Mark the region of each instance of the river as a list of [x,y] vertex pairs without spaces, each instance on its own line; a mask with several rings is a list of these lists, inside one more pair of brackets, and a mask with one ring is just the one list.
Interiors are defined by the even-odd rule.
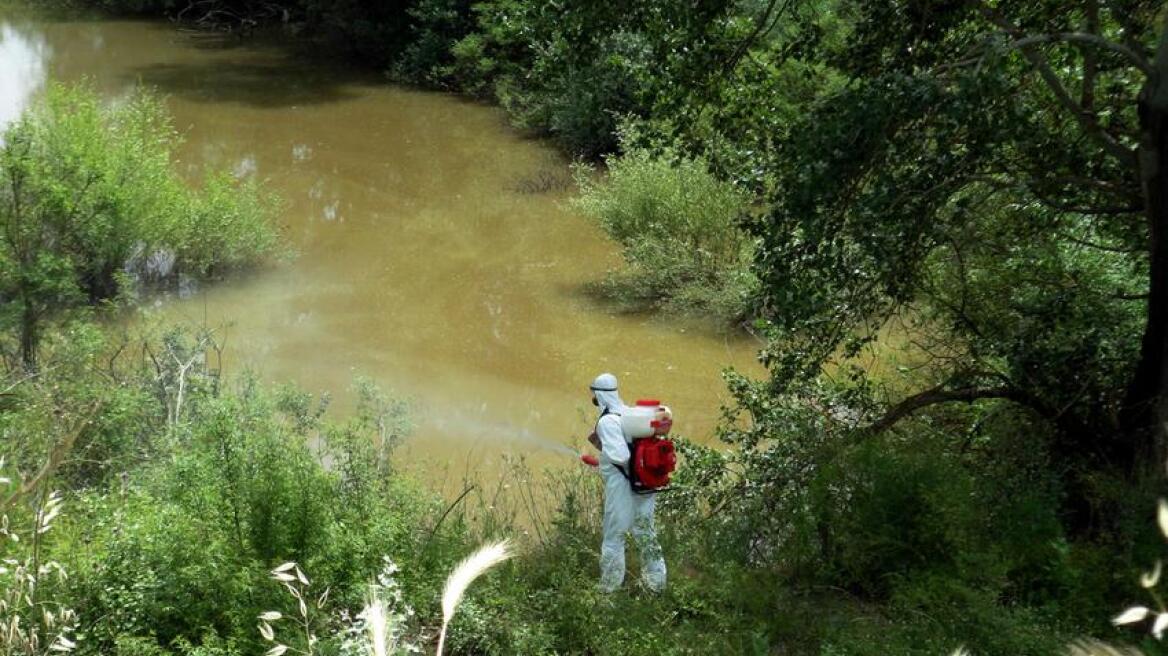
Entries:
[[566,206],[571,194],[569,161],[553,149],[510,128],[502,111],[452,96],[393,87],[378,76],[303,61],[275,46],[180,31],[166,23],[98,21],[64,22],[0,16],[0,122],[10,121],[50,81],[88,80],[111,99],[142,83],[163,93],[185,140],[176,165],[193,178],[209,164],[262,180],[285,201],[280,224],[297,257],[249,275],[158,298],[150,311],[165,321],[182,320],[225,328],[227,373],[253,370],[266,381],[293,381],[310,392],[334,395],[334,416],[352,408],[354,377],[365,376],[412,403],[415,428],[406,449],[421,467],[494,472],[504,454],[528,454],[537,467],[572,462],[546,443],[581,448],[593,416],[586,386],[598,372],[618,374],[626,402],[639,397],[661,398],[675,408],[677,433],[710,443],[727,393],[720,374],[726,366],[757,374],[756,342],[693,324],[615,312],[586,293],[586,285],[620,263],[619,251],[596,226]]

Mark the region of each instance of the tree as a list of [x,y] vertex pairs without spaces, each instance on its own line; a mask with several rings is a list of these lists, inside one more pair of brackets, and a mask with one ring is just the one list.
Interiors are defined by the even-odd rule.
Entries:
[[829,63],[849,79],[847,85],[820,98],[781,146],[779,179],[770,214],[755,227],[763,241],[758,262],[764,286],[763,303],[775,341],[765,354],[775,393],[815,372],[830,357],[858,352],[891,317],[909,318],[924,327],[919,349],[929,356],[931,377],[857,433],[861,436],[884,430],[921,409],[948,402],[1001,399],[1024,406],[1056,426],[1064,453],[1092,467],[1110,467],[1130,475],[1163,452],[1168,411],[1168,210],[1168,32],[1163,4],[1144,0],[1003,3],[986,0],[886,0],[842,5],[854,21],[842,45],[825,40],[809,26],[793,56]]
[[[19,336],[18,357],[27,371],[35,370],[43,320],[67,308],[111,299],[117,295],[127,275],[165,277],[179,271],[202,276],[224,267],[245,264],[274,250],[276,238],[268,220],[271,204],[254,185],[237,185],[212,174],[202,190],[189,188],[171,167],[172,151],[178,140],[160,101],[142,91],[116,105],[104,106],[95,93],[85,88],[55,87],[0,138],[0,321],[12,325]],[[171,265],[163,267],[148,264],[151,255]]]

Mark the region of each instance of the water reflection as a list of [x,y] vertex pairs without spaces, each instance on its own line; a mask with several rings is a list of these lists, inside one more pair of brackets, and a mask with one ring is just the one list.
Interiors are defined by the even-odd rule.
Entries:
[[247,154],[236,162],[232,167],[232,173],[236,179],[242,179],[255,176],[258,169],[257,159],[254,154]]
[[329,178],[319,178],[308,190],[307,195],[309,202],[306,207],[306,218],[311,221],[319,219],[325,222],[344,221],[344,216],[339,212],[342,205],[341,191],[335,183],[331,184]]
[[312,157],[313,151],[312,147],[307,144],[294,144],[292,150],[292,155],[294,163],[301,163],[307,161]]
[[338,216],[337,212],[339,207],[339,201],[334,201],[324,207],[323,216],[324,220],[331,222],[336,220]]
[[202,61],[154,63],[139,66],[127,72],[124,79],[128,82],[140,82],[169,94],[202,103],[232,103],[249,107],[274,109],[336,102],[355,99],[359,96],[345,86],[346,76],[333,70],[289,60],[279,55],[268,58],[254,59],[246,58]]
[[33,95],[44,85],[46,77],[46,64],[50,51],[43,37],[40,33],[23,30],[8,22],[0,22],[0,61],[5,62],[0,68],[0,127],[5,126],[19,117]]

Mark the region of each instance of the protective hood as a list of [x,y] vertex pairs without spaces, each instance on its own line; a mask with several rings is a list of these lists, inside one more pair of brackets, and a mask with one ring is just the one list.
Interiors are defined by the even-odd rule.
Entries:
[[613,413],[622,413],[625,407],[619,395],[618,388],[617,378],[613,375],[609,373],[604,373],[596,377],[591,385],[590,389],[596,397],[599,405],[601,414],[606,410]]

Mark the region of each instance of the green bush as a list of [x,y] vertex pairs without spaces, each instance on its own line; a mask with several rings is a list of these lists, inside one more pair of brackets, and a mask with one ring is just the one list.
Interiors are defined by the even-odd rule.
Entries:
[[727,322],[741,321],[749,315],[749,302],[757,282],[749,270],[755,243],[740,226],[749,210],[749,195],[710,174],[703,159],[684,157],[667,148],[662,154],[639,148],[607,159],[607,174],[601,177],[585,167],[576,175],[581,192],[572,205],[599,223],[609,236],[621,246],[628,269],[611,275],[599,288],[610,297],[636,306],[660,308],[671,312],[710,315]]
[[160,100],[141,90],[115,104],[103,104],[96,93],[85,85],[73,87],[54,86],[0,136],[0,324],[19,334],[19,354],[26,369],[34,369],[44,321],[82,303],[111,300],[124,290],[128,273],[145,279],[174,278],[180,273],[202,276],[256,262],[274,252],[277,240],[271,220],[272,201],[251,184],[239,185],[214,172],[203,189],[191,189],[171,166],[178,137]]
[[922,577],[900,584],[896,597],[880,613],[857,613],[825,637],[819,652],[823,656],[881,656],[888,654],[911,656],[932,656],[952,653],[958,646],[964,646],[973,654],[1023,656],[1049,656],[1066,653],[1066,646],[1076,632],[1058,626],[1031,609],[1004,605],[992,592],[941,575]]
[[[685,443],[685,462],[674,491],[659,498],[659,531],[671,573],[666,593],[652,596],[636,587],[638,559],[631,554],[627,589],[610,596],[595,591],[602,491],[591,470],[560,475],[548,483],[558,503],[553,519],[528,527],[507,519],[476,520],[460,505],[434,530],[444,505],[389,466],[393,447],[409,429],[403,404],[360,382],[358,411],[341,424],[324,421],[325,403],[290,387],[269,391],[247,379],[220,391],[194,380],[187,409],[174,423],[165,417],[155,390],[137,392],[129,405],[110,401],[102,425],[123,426],[139,415],[155,432],[149,459],[127,459],[128,477],[107,477],[74,494],[44,550],[71,573],[58,598],[77,610],[83,622],[79,653],[237,655],[266,651],[253,622],[263,610],[296,610],[267,571],[281,561],[296,560],[312,578],[314,595],[328,585],[331,599],[319,613],[320,654],[334,654],[340,611],[360,609],[364,585],[389,554],[403,568],[398,577],[422,627],[434,623],[443,577],[473,545],[500,532],[530,534],[519,557],[475,585],[450,628],[450,653],[743,654],[939,654],[965,643],[978,654],[1047,654],[1079,631],[1104,635],[1117,573],[1114,547],[1082,545],[1065,539],[1059,527],[1056,478],[1045,468],[1047,443],[1039,431],[1024,449],[1004,435],[1028,428],[1025,417],[974,407],[979,432],[961,446],[944,437],[959,430],[964,414],[932,413],[912,422],[913,433],[890,434],[847,449],[831,449],[843,434],[827,430],[822,442],[808,439],[825,413],[803,404],[764,426],[783,424],[793,440],[757,443],[758,461]],[[0,413],[1,418],[44,433],[30,412]],[[78,381],[60,394],[95,395],[101,386]],[[96,453],[107,438],[118,448],[114,430],[94,433]],[[26,394],[19,401],[44,406],[54,398]],[[525,476],[508,477],[513,486],[531,485]],[[727,496],[712,481],[731,486]],[[1155,551],[1134,560],[1149,563]]]
[[922,570],[942,569],[959,576],[992,578],[999,573],[983,562],[967,562],[970,558],[987,552],[983,541],[986,509],[976,502],[973,479],[947,452],[916,447],[908,449],[881,439],[827,464],[813,486],[811,511],[815,516],[825,557],[820,570],[832,579],[833,583],[863,592],[867,596],[886,597],[897,578]]
[[499,63],[488,54],[486,39],[481,33],[474,32],[467,35],[452,44],[449,51],[453,61],[441,69],[442,77],[461,92],[478,97],[489,97],[493,88],[493,84]]
[[[283,591],[268,580],[268,570],[286,560],[297,561],[313,575],[315,595],[329,587],[331,604],[325,612],[335,622],[337,609],[360,609],[366,583],[381,567],[382,557],[388,554],[413,567],[423,522],[432,510],[428,494],[389,474],[378,461],[386,452],[338,447],[329,441],[330,428],[280,409],[291,407],[287,392],[274,395],[246,380],[237,391],[192,404],[192,415],[175,429],[174,451],[137,470],[123,487],[85,493],[69,517],[70,537],[58,552],[71,569],[73,594],[85,622],[84,653],[106,653],[115,648],[132,653],[149,653],[149,645],[186,652],[182,644],[206,648],[221,641],[235,645],[223,653],[251,653],[261,643],[253,619],[261,612],[284,606]],[[400,421],[398,405],[381,406],[379,415],[355,418],[344,432],[350,441],[373,445],[380,425]],[[333,471],[323,467],[321,453],[333,453],[337,447],[345,451],[344,467]],[[419,565],[415,576],[426,577]]]
[[[411,19],[410,28],[410,40],[392,66],[393,78],[407,82],[435,86],[448,86],[457,76],[454,72],[453,62],[465,58],[457,51],[463,38],[470,36],[475,26],[471,0],[420,0],[407,11]],[[466,79],[457,85],[460,90],[469,93],[481,92],[483,87],[471,79]]]
[[580,45],[561,35],[537,62],[537,71],[549,87],[534,94],[534,102],[523,119],[528,124],[542,126],[570,152],[588,158],[594,158],[615,151],[619,145],[618,128],[622,117],[647,115],[652,102],[651,80],[654,64],[646,35],[640,32],[620,29],[598,40],[596,53],[592,58],[565,65],[573,60],[573,56],[556,50],[571,51]]

